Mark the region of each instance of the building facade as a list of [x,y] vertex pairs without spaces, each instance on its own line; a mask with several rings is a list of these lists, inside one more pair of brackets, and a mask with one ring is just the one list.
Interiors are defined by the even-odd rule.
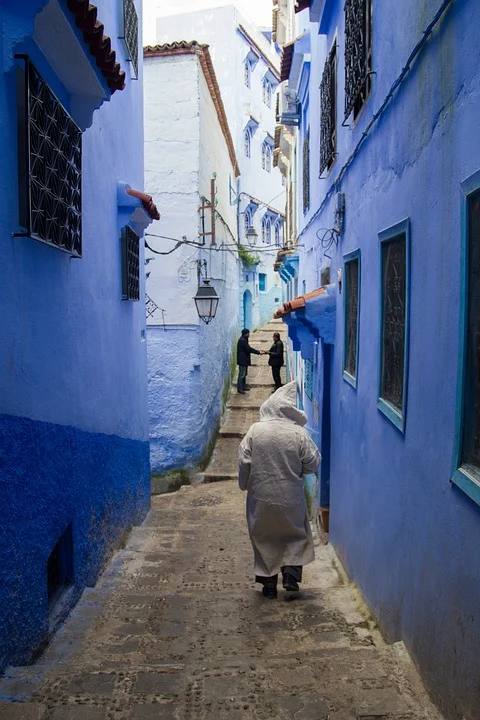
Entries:
[[[215,435],[225,398],[230,386],[232,347],[240,326],[238,301],[240,266],[237,243],[236,210],[230,199],[230,187],[236,183],[239,169],[220,91],[207,46],[192,42],[176,42],[145,48],[145,179],[162,211],[162,220],[153,224],[148,239],[147,261],[148,275],[147,285],[149,401],[152,472],[157,475],[171,469],[193,466],[201,461]],[[220,298],[215,318],[208,325],[200,319],[193,299],[199,283],[206,275]]]
[[[159,18],[157,29],[157,42],[170,42],[181,40],[195,40],[208,45],[220,88],[236,152],[240,173],[236,182],[232,182],[231,200],[237,212],[236,226],[238,239],[244,249],[239,298],[241,321],[244,326],[254,328],[268,321],[281,298],[281,285],[273,267],[276,251],[284,243],[284,222],[285,190],[280,172],[275,166],[273,157],[275,121],[276,95],[279,82],[279,55],[270,30],[261,31],[248,23],[233,5]],[[252,237],[252,227],[257,237]]]
[[125,1],[125,19],[116,2],[99,0],[95,6],[78,1],[31,0],[21,3],[5,0],[0,10],[1,63],[0,122],[3,149],[0,170],[0,257],[2,324],[0,332],[0,671],[8,664],[24,664],[47,639],[87,585],[93,585],[103,565],[131,525],[141,521],[149,507],[149,473],[143,251],[139,238],[157,211],[143,189],[142,59],[136,51],[140,40],[141,5]]
[[330,505],[330,536],[351,578],[359,585],[388,639],[405,642],[435,700],[447,718],[472,720],[478,716],[480,700],[476,666],[480,636],[480,570],[472,549],[480,542],[480,461],[478,455],[478,310],[476,302],[480,216],[480,149],[474,130],[480,107],[478,22],[480,7],[475,1],[408,0],[401,4],[368,0],[298,2],[295,38],[284,50],[283,82],[296,105],[295,162],[297,250],[279,259],[278,268],[290,286],[296,281],[299,297],[281,308],[297,358],[300,392],[312,427],[317,430],[323,456],[323,501]]

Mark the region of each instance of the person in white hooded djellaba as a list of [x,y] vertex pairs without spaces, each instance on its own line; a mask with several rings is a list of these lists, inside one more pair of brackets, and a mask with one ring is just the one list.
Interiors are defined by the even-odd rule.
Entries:
[[247,491],[246,513],[250,537],[254,553],[256,582],[263,584],[263,596],[274,599],[277,595],[278,572],[282,572],[284,588],[288,591],[298,591],[302,576],[302,567],[314,560],[313,540],[308,519],[303,476],[317,471],[320,460],[320,453],[305,428],[306,415],[296,407],[296,382],[290,382],[275,392],[260,408],[260,421],[253,424],[242,441],[239,451],[239,489]]

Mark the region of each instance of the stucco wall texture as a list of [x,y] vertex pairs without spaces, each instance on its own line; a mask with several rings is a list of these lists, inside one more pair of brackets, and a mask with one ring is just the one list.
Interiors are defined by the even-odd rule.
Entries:
[[[152,225],[152,233],[199,242],[199,208],[203,198],[210,198],[210,181],[215,175],[217,210],[216,230],[216,247],[210,249],[210,238],[206,236],[204,248],[184,246],[168,256],[151,256],[147,292],[159,307],[148,320],[148,356],[149,404],[152,474],[161,474],[172,469],[195,466],[205,455],[218,426],[225,384],[229,382],[232,344],[239,326],[239,262],[233,246],[236,235],[235,207],[230,204],[229,186],[234,179],[234,172],[216,111],[197,55],[168,57],[147,57],[145,61],[146,86],[145,101],[146,134],[145,153],[146,178],[162,211],[162,220]],[[199,321],[193,298],[197,289],[197,260],[206,261],[207,273],[220,298],[216,317],[208,326]],[[153,238],[149,241],[155,248],[170,249],[174,242]],[[205,230],[210,231],[210,218],[207,210]],[[168,91],[169,103],[164,103]]]
[[[343,254],[361,249],[360,341],[357,390],[342,379],[344,332],[342,295],[337,304],[337,335],[332,369],[331,537],[353,580],[358,583],[390,640],[404,640],[436,701],[448,718],[471,720],[478,717],[480,698],[477,667],[480,642],[480,567],[473,549],[480,543],[480,509],[450,483],[455,437],[460,330],[461,284],[461,182],[480,169],[480,145],[476,142],[480,97],[478,30],[480,6],[473,0],[452,4],[409,76],[346,174],[341,187],[346,199],[346,228],[331,262],[334,273],[343,266]],[[377,408],[379,354],[380,268],[378,232],[408,217],[411,225],[410,324],[406,430],[403,436]],[[338,123],[338,156],[326,181],[319,182],[313,171],[311,213],[300,221],[300,230],[319,207],[326,189],[331,185],[440,3],[409,0],[403,3],[376,3],[373,24],[373,78],[371,94],[357,121],[344,130]],[[317,94],[327,50],[336,35],[339,41],[338,98],[344,98],[343,62],[344,22],[342,3],[334,1],[325,43],[314,43],[318,26],[312,26],[312,59],[310,83],[310,127],[319,127]],[[299,239],[306,244],[300,262],[300,276],[309,291],[315,287],[323,258],[318,257],[316,229],[334,225],[333,199]]]
[[[127,85],[91,115],[83,136],[82,181],[83,258],[78,259],[29,238],[11,236],[18,228],[17,144],[14,52],[26,51],[67,108],[76,115],[80,104],[92,102],[80,97],[78,67],[65,64],[62,82],[51,67],[47,47],[42,53],[32,38],[35,15],[47,2],[16,3],[6,0],[0,11],[0,35],[3,39],[2,72],[0,79],[0,128],[3,144],[0,171],[0,305],[3,311],[0,332],[0,557],[0,671],[7,662],[24,662],[49,632],[46,562],[55,544],[67,526],[73,526],[74,582],[64,601],[68,610],[86,585],[94,583],[100,567],[125,530],[140,520],[148,508],[148,431],[146,397],[146,356],[144,303],[121,302],[120,218],[117,203],[117,181],[124,181],[137,188],[143,188],[142,68],[137,82],[130,79],[117,4],[110,0],[98,0],[98,15],[127,74]],[[72,22],[71,26],[83,55],[97,73],[95,61]],[[62,54],[57,42],[51,56]],[[140,295],[145,294],[142,270]]]

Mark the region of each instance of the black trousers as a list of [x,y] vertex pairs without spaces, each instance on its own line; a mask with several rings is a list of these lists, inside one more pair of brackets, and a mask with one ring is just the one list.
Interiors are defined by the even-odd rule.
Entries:
[[[281,568],[282,575],[288,574],[292,576],[296,581],[296,582],[300,583],[302,579],[302,566],[285,566]],[[276,587],[278,579],[278,574],[268,577],[256,575],[255,581],[264,585],[272,586]]]
[[281,373],[281,367],[271,366],[272,374],[274,383],[276,388],[278,388],[282,386]]

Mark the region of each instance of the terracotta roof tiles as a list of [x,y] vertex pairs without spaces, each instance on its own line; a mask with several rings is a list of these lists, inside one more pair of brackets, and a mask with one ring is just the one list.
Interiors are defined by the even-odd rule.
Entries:
[[285,303],[274,314],[275,319],[282,318],[291,312],[304,308],[308,301],[326,293],[326,288],[321,287]]
[[125,88],[125,73],[116,59],[116,52],[112,50],[110,37],[104,34],[104,25],[97,19],[97,7],[86,0],[67,0],[68,7],[75,17],[76,24],[82,32],[84,39],[96,61],[97,65],[105,78],[112,93]]
[[127,187],[126,191],[129,195],[138,199],[142,202],[143,207],[152,220],[160,220],[160,214],[151,196],[141,191],[134,189],[130,187]]

